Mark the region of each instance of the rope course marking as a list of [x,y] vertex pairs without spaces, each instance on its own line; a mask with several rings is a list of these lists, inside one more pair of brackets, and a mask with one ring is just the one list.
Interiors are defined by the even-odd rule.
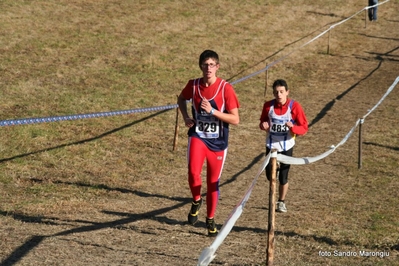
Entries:
[[92,118],[105,117],[120,115],[125,115],[129,114],[146,112],[173,109],[178,107],[177,103],[176,105],[169,105],[153,107],[132,109],[117,111],[102,112],[98,113],[80,114],[73,115],[57,116],[52,117],[34,118],[29,118],[10,120],[6,120],[0,121],[0,126],[6,126],[21,125],[41,123],[51,122],[75,120]]

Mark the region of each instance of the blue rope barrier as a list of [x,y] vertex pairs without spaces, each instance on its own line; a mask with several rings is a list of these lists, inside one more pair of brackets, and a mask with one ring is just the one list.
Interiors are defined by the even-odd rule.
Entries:
[[114,116],[119,115],[125,115],[129,114],[145,112],[158,111],[172,109],[179,107],[176,103],[175,105],[169,105],[153,107],[133,109],[117,111],[103,112],[84,114],[69,115],[38,118],[27,118],[11,120],[6,120],[0,121],[0,126],[6,126],[21,125],[41,123],[51,122],[64,121],[83,119]]

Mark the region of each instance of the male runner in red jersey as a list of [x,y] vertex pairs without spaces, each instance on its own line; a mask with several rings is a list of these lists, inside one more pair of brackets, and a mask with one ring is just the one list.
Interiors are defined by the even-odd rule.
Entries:
[[[187,152],[188,168],[188,181],[193,199],[191,209],[188,215],[188,222],[193,225],[198,221],[198,213],[203,201],[201,197],[201,188],[202,184],[201,175],[203,164],[206,158],[207,164],[207,190],[206,199],[207,211],[206,224],[209,236],[216,236],[218,232],[215,224],[214,217],[219,197],[219,181],[227,153],[229,130],[229,124],[237,125],[239,122],[239,112],[238,114],[239,103],[232,85],[215,75],[220,66],[218,54],[211,50],[206,50],[199,56],[199,66],[202,71],[202,78],[190,80],[182,91],[178,98],[178,105],[188,130],[188,148]],[[192,100],[192,117],[188,114],[186,100]]]
[[[293,100],[288,98],[289,92],[288,86],[285,80],[279,79],[273,83],[273,94],[275,99],[264,103],[259,126],[261,130],[267,131],[266,142],[266,155],[273,149],[277,149],[277,152],[288,156],[292,156],[295,143],[295,135],[304,135],[308,130],[308,122],[304,112],[300,104]],[[288,190],[288,173],[291,165],[280,163],[279,172],[279,197],[277,203],[276,210],[279,212],[288,212],[284,201]],[[266,168],[266,176],[269,181],[271,177],[271,164],[269,163]]]

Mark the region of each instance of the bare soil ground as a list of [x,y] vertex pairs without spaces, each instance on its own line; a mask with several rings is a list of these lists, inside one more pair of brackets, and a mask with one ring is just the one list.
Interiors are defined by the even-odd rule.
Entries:
[[[16,127],[3,128],[0,194],[0,265],[195,265],[202,250],[214,241],[206,235],[204,209],[201,213],[201,221],[195,226],[187,226],[186,219],[190,204],[185,165],[186,131],[181,122],[177,150],[172,152],[175,110],[164,112],[146,113],[129,116],[130,123],[126,123],[126,117],[109,119],[113,122],[94,129],[98,122],[62,122],[58,125],[32,126],[37,131],[50,129],[61,134],[49,134],[33,141],[30,134],[20,144],[24,149],[16,153],[3,147],[22,134],[13,133]],[[313,164],[292,166],[286,214],[277,214],[274,265],[399,265],[399,139],[398,112],[399,86],[384,101],[363,123],[362,169],[358,169],[358,130],[330,156]],[[332,31],[330,38],[330,53],[327,54],[328,35],[297,51],[270,69],[268,79],[269,85],[275,78],[286,78],[291,86],[291,96],[302,104],[310,122],[309,134],[298,138],[294,157],[317,156],[340,142],[359,119],[376,104],[399,75],[399,1],[391,1],[379,8],[379,21],[366,24],[363,13]],[[221,41],[216,34],[200,30],[197,16],[209,7],[199,2],[184,15],[194,20],[187,38],[198,37],[191,50],[178,49],[178,43],[168,53],[174,65],[176,79],[166,80],[168,91],[156,80],[130,96],[138,103],[142,96],[144,107],[174,103],[174,98],[189,79],[197,76],[196,62],[199,52],[209,47],[216,47],[222,58],[221,76],[232,81],[261,69],[269,63],[279,59],[331,25],[359,11],[368,2],[342,1],[342,6],[319,0],[314,6],[306,1],[269,1],[265,4],[215,1],[213,8],[224,11],[226,16],[216,16],[208,10],[210,16],[201,19],[213,20],[223,34],[223,25],[237,24],[233,32],[231,26]],[[219,229],[249,187],[264,157],[264,137],[257,127],[264,96],[265,73],[234,85],[241,102],[241,124],[231,129],[229,153],[220,185],[221,193],[216,219]],[[268,199],[268,183],[262,173],[240,218],[218,250],[211,265],[266,265]],[[68,12],[73,19],[73,5],[83,7],[76,12],[85,12],[88,18],[97,16],[99,21],[111,11],[122,15],[128,11],[117,1],[104,2],[104,13],[100,8],[91,10],[82,1],[70,1],[61,12]],[[153,7],[153,15],[147,17],[151,4],[140,0],[142,19],[159,18],[158,23],[175,23],[180,17],[163,21],[168,5],[163,3]],[[86,86],[90,76],[83,71],[79,73],[58,72],[66,88],[69,84]],[[3,68],[3,86],[10,91],[19,84],[17,69]],[[154,102],[145,99],[146,90],[160,90],[170,95],[165,99],[153,97]],[[132,55],[130,50],[111,51],[107,63]],[[27,4],[18,7],[22,16],[34,16],[38,11]],[[372,252],[385,252],[390,256],[359,256],[362,250]],[[151,48],[152,27],[148,26],[148,39],[140,39]],[[120,37],[126,46],[136,45],[136,40]],[[356,252],[357,256],[334,256],[335,252]],[[78,81],[72,78],[67,83],[63,76],[76,75],[86,78]],[[85,21],[71,21],[71,28],[87,25]],[[162,64],[150,56],[140,59],[156,65]],[[46,70],[35,56],[38,75]],[[228,40],[230,35],[242,35],[241,42]],[[24,112],[15,105],[15,117],[24,117]],[[37,1],[43,12],[52,5]],[[252,47],[264,46],[264,52],[251,52]],[[161,34],[174,33],[174,28],[169,25]],[[51,109],[47,104],[55,99],[45,99],[40,103]],[[30,52],[28,46],[15,60]],[[150,68],[143,67],[134,71],[150,72]],[[5,99],[12,99],[11,94],[3,91]],[[266,98],[271,99],[270,86],[266,92]],[[179,33],[190,30],[180,25]],[[321,252],[330,252],[332,256],[320,256]],[[105,59],[91,64],[104,65]],[[73,112],[81,106],[69,106]],[[62,34],[55,28],[52,35]],[[86,104],[95,111],[98,106]],[[10,118],[4,110],[2,118]],[[48,146],[36,146],[41,141]],[[192,5],[184,1],[178,5]],[[13,10],[10,5],[2,10]],[[172,36],[164,35],[165,42]],[[177,66],[190,65],[185,69]],[[60,64],[69,64],[65,59]],[[98,27],[106,27],[99,22]]]

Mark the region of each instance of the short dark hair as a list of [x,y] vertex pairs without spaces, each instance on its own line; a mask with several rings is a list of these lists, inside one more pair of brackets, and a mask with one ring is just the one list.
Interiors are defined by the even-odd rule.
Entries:
[[277,87],[281,86],[285,87],[286,91],[288,91],[289,90],[288,85],[286,81],[282,79],[278,79],[274,81],[273,86],[272,85],[273,90]]
[[202,63],[208,59],[210,58],[214,59],[217,64],[219,64],[219,57],[217,53],[215,51],[211,50],[206,50],[202,52],[199,58],[199,65],[201,68]]

